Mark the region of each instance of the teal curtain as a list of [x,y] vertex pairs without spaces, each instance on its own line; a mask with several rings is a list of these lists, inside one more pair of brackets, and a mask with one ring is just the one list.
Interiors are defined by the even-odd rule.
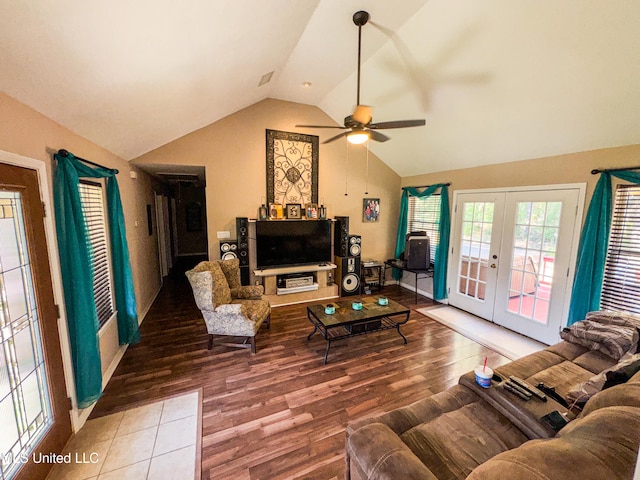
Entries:
[[101,396],[102,380],[98,332],[98,322],[93,287],[93,274],[90,267],[90,252],[86,241],[87,231],[78,188],[80,177],[97,178],[107,178],[107,203],[112,256],[112,265],[120,344],[137,343],[139,339],[137,312],[123,215],[118,186],[114,171],[106,168],[92,168],[79,161],[71,153],[66,157],[55,154],[57,164],[54,180],[54,197],[56,216],[56,227],[69,332],[78,406],[83,409],[94,403]]
[[568,325],[584,319],[587,313],[599,309],[602,291],[604,272],[612,215],[612,192],[611,175],[634,184],[640,184],[640,173],[628,170],[619,171],[603,172],[594,190],[582,231],[579,245],[576,268],[568,317]]
[[[450,229],[450,214],[448,192],[448,186],[445,184],[436,184],[428,187],[420,193],[416,188],[408,187],[403,189],[401,200],[395,252],[395,258],[399,258],[405,249],[407,228],[408,224],[408,216],[409,196],[411,195],[420,198],[428,197],[440,189],[440,198],[441,202],[440,206],[439,243],[435,251],[434,270],[434,300],[442,300],[447,298],[446,284],[447,272],[447,255],[449,247]],[[397,281],[401,278],[402,274],[401,270],[394,269],[394,277]]]

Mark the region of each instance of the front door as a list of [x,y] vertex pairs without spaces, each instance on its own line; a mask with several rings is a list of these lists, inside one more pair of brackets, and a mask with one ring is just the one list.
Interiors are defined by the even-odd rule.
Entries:
[[500,192],[458,193],[455,209],[455,225],[450,273],[450,304],[547,344],[555,343],[566,313],[570,287],[569,276],[571,259],[575,257],[576,223],[581,190],[577,187],[539,190],[521,190]]
[[39,479],[45,477],[51,464],[34,462],[39,454],[60,453],[71,434],[70,405],[67,398],[51,276],[48,258],[43,213],[37,170],[0,164],[0,431],[0,479]]

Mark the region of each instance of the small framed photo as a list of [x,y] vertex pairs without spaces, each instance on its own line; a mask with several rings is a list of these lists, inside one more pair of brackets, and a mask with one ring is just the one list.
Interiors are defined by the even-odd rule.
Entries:
[[289,219],[301,219],[302,215],[302,208],[301,204],[287,204],[286,207],[286,218]]
[[363,222],[368,223],[372,222],[376,222],[379,220],[380,208],[380,198],[363,198]]
[[269,213],[270,219],[282,219],[283,217],[283,207],[281,204],[271,203],[269,206]]

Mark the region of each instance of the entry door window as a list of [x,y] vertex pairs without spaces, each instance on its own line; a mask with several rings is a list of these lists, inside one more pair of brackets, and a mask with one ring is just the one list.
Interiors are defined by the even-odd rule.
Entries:
[[549,304],[550,300],[562,208],[562,202],[518,202],[516,206],[516,217],[510,273],[508,311],[543,324],[547,324],[549,313]]
[[10,478],[20,465],[20,459],[28,456],[34,446],[52,423],[51,405],[48,392],[43,351],[40,335],[39,314],[34,291],[31,265],[27,247],[22,202],[20,192],[0,192],[0,414],[0,478]]

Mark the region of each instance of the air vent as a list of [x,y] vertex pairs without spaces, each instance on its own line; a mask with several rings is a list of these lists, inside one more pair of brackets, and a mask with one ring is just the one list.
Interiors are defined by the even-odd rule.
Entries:
[[268,83],[271,79],[274,73],[274,71],[272,71],[268,73],[263,75],[261,78],[259,83],[258,86],[261,86]]

